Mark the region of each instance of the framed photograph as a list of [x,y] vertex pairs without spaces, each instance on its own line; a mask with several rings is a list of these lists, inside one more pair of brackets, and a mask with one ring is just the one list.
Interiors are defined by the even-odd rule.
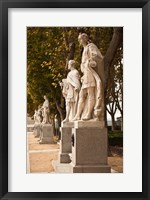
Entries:
[[83,1],[21,0],[6,0],[0,2],[1,15],[0,22],[1,32],[0,70],[1,80],[0,85],[1,107],[0,120],[0,145],[1,149],[0,160],[0,180],[1,186],[0,195],[1,199],[42,199],[65,198],[74,199],[91,198],[110,199],[114,198],[125,199],[150,199],[150,194],[148,189],[150,177],[148,170],[150,166],[149,159],[150,155],[149,140],[149,114],[150,110],[149,103],[149,51],[150,47],[149,36],[150,4],[149,0],[137,0],[129,2],[125,0],[103,1],[99,0],[95,1],[87,0]]

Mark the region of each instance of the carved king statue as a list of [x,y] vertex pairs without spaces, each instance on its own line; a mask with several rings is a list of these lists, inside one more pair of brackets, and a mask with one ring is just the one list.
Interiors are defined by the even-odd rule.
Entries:
[[64,97],[65,97],[66,103],[66,117],[63,122],[72,121],[72,120],[75,116],[76,111],[77,109],[78,97],[80,89],[80,77],[79,72],[75,68],[75,64],[76,64],[74,60],[70,60],[68,64],[68,68],[70,71],[67,76],[67,78],[62,80],[61,86],[63,86],[62,92]]
[[84,49],[82,54],[81,65],[81,70],[83,74],[81,78],[82,86],[79,95],[79,100],[78,104],[77,113],[74,119],[72,120],[88,120],[92,119],[97,120],[104,120],[104,72],[103,57],[101,53],[95,44],[89,42],[89,39],[87,34],[83,33],[81,34],[80,34],[78,38],[79,42],[83,47]]

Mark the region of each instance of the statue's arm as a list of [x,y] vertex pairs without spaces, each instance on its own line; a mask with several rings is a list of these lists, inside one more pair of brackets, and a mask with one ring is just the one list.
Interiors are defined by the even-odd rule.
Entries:
[[95,59],[98,55],[97,48],[94,44],[90,44],[92,45],[89,45],[89,60],[95,60]]

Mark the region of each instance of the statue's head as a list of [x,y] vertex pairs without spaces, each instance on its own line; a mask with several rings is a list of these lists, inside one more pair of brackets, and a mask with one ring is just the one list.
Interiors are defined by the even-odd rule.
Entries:
[[35,109],[35,113],[37,113],[37,109]]
[[74,60],[69,60],[68,64],[68,68],[70,71],[73,67],[74,70],[76,63]]
[[45,94],[44,97],[45,101],[47,98],[47,96]]
[[85,33],[80,33],[78,37],[78,40],[81,45],[83,45],[83,46],[88,44],[89,38],[87,34]]
[[38,105],[38,109],[42,108],[41,107],[41,105]]

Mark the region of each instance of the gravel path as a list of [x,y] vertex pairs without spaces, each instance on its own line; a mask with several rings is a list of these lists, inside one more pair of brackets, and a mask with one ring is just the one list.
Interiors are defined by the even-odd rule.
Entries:
[[[57,144],[38,144],[38,139],[40,138],[35,138],[32,132],[31,131],[28,135],[27,139],[28,141],[28,146],[27,151],[28,149],[27,163],[28,161],[27,165],[29,169],[27,170],[29,174],[30,173],[49,173],[54,172],[53,165],[52,167],[51,161],[53,160],[57,160],[58,156],[59,149],[59,145]],[[116,148],[111,148],[112,154],[114,156],[108,157],[108,163],[111,167],[113,169],[121,173],[123,172],[123,158],[121,154],[118,155],[117,152]],[[114,149],[116,150],[113,150]]]

